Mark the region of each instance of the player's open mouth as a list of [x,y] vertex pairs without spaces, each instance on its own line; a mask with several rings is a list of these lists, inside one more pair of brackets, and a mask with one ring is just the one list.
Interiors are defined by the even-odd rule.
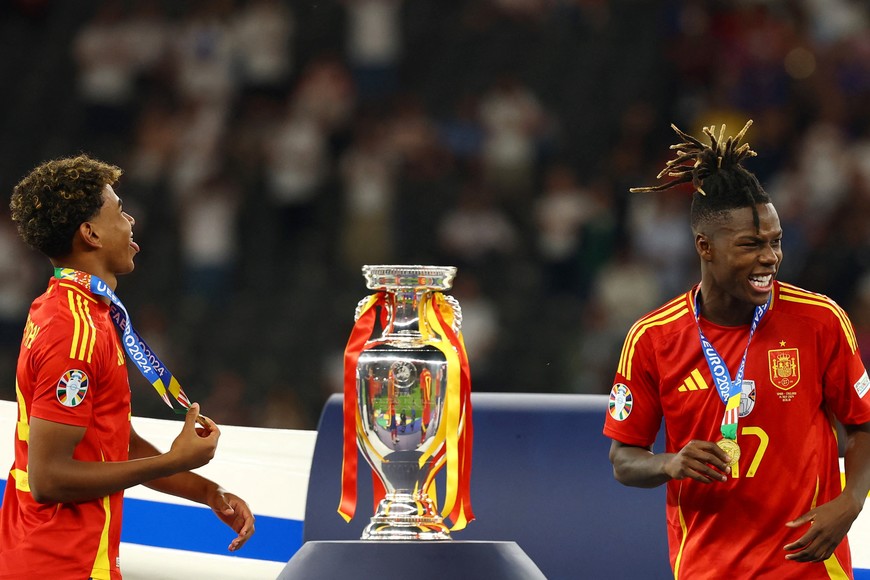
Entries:
[[134,242],[131,238],[130,242],[130,246],[134,249],[134,251],[138,253],[140,250],[140,248],[136,242]]
[[767,274],[765,275],[749,275],[749,281],[752,286],[759,289],[768,289],[772,282],[773,276],[772,274]]

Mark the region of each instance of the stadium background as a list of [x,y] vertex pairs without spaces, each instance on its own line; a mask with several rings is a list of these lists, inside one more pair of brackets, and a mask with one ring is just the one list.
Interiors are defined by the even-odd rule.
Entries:
[[[10,0],[0,5],[0,189],[7,200],[13,186],[36,162],[85,151],[126,169],[118,191],[136,221],[134,236],[142,248],[135,273],[123,278],[118,289],[138,328],[212,417],[225,424],[312,430],[326,397],[339,389],[341,356],[357,301],[367,293],[359,268],[364,263],[428,263],[460,266],[454,294],[460,299],[476,391],[607,393],[623,334],[636,317],[696,281],[698,270],[687,229],[688,192],[629,197],[628,186],[649,184],[668,157],[672,123],[695,133],[705,124],[725,122],[733,132],[752,117],[748,140],[760,156],[748,163],[774,197],[785,229],[785,261],[779,278],[831,295],[850,312],[866,357],[870,351],[870,19],[866,2],[847,0],[738,1],[472,0],[168,1]],[[46,261],[18,242],[3,203],[0,219],[0,397],[14,401],[13,368],[26,309],[49,275]],[[145,382],[132,373],[135,414],[165,418],[167,413]]]

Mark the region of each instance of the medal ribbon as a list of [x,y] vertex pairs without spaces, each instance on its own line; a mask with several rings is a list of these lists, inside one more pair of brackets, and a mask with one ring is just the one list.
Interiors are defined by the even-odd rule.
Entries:
[[[184,414],[190,406],[190,402],[177,380],[133,327],[128,313],[122,302],[107,284],[97,276],[73,269],[55,267],[54,276],[58,279],[72,282],[87,289],[93,294],[110,299],[110,316],[116,327],[122,334],[122,344],[129,358],[144,377],[150,382],[161,398],[176,414]],[[173,399],[180,407],[173,405]]]
[[723,437],[729,439],[736,440],[740,400],[746,360],[749,346],[759,323],[768,310],[770,301],[755,308],[748,339],[736,376],[733,380],[724,360],[703,333],[700,323],[700,309],[699,304],[700,286],[694,295],[694,312],[703,353],[710,369],[718,393],[726,407],[720,428]]

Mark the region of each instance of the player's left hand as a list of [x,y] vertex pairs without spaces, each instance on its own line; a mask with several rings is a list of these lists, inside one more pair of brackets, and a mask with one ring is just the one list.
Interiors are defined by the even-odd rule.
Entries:
[[788,552],[786,559],[802,562],[821,562],[829,558],[843,539],[860,512],[860,506],[856,506],[847,496],[842,494],[833,500],[815,508],[785,525],[791,528],[798,528],[809,523],[809,527],[799,539],[784,546],[783,549]]
[[207,503],[218,517],[238,534],[228,546],[229,551],[235,551],[242,547],[253,534],[255,530],[255,518],[247,503],[237,496],[218,487],[209,498]]

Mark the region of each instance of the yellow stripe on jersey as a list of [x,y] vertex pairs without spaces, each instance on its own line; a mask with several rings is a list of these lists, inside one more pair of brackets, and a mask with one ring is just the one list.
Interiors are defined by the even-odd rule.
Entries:
[[641,336],[651,327],[665,325],[678,319],[689,312],[688,304],[686,295],[682,295],[668,303],[655,312],[636,322],[629,331],[623,346],[618,366],[617,371],[629,381],[631,378],[631,363],[636,345]]
[[83,303],[84,309],[84,315],[85,315],[89,325],[92,330],[90,334],[90,339],[87,346],[87,362],[91,361],[92,356],[96,341],[96,326],[90,312],[90,303],[86,302]]
[[857,339],[851,323],[846,313],[831,299],[823,295],[802,290],[794,286],[782,283],[780,285],[780,299],[786,301],[822,307],[828,309],[837,317],[852,352],[854,354],[857,349]]
[[830,579],[835,580],[849,580],[850,576],[845,571],[836,556],[836,554],[832,554],[829,558],[824,561],[824,564],[827,572]]
[[677,507],[677,511],[679,518],[679,522],[681,530],[681,539],[680,546],[673,565],[674,575],[675,580],[679,580],[679,573],[683,551],[687,537],[687,527],[681,507],[680,503],[680,499],[682,487],[682,482],[680,485],[680,491],[678,494]]
[[110,502],[110,496],[104,496],[102,500],[105,516],[104,526],[101,535],[97,553],[90,576],[91,580],[111,580],[110,564],[109,557],[109,526],[112,516]]
[[29,419],[26,402],[18,384],[17,377],[15,383],[15,388],[19,414],[17,425],[17,435],[18,439],[25,442],[29,442]]
[[73,359],[77,358],[76,353],[79,342],[79,338],[81,330],[81,322],[77,307],[75,303],[75,294],[69,290],[68,295],[68,305],[72,315],[74,324],[73,331],[73,335],[71,343],[70,353],[69,357]]
[[92,297],[83,294],[78,289],[68,285],[61,284],[70,289],[67,291],[68,305],[73,318],[73,333],[69,358],[90,363],[96,339],[96,327],[90,313],[90,302],[97,303]]

